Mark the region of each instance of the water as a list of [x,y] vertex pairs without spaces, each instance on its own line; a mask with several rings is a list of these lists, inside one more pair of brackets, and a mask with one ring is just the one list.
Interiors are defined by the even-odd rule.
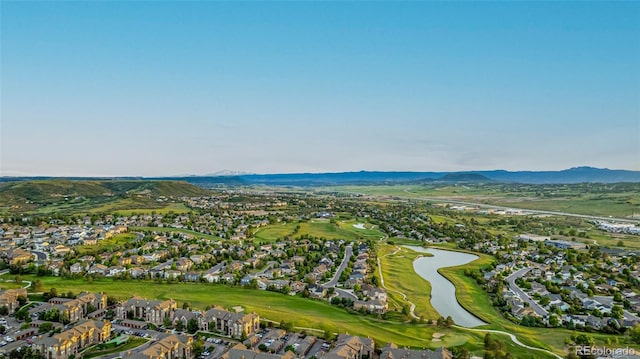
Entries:
[[430,253],[434,257],[422,257],[415,260],[413,264],[415,272],[430,283],[432,288],[431,304],[438,312],[443,317],[451,316],[456,324],[465,327],[474,327],[486,324],[462,307],[455,298],[455,286],[444,277],[437,272],[439,268],[449,267],[461,265],[471,262],[479,257],[478,256],[466,253],[413,246],[405,246],[408,248],[421,253]]

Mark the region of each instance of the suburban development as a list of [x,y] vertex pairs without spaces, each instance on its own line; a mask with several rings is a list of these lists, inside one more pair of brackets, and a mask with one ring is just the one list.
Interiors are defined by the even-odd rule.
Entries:
[[[414,191],[447,189],[458,184],[413,185],[407,197],[365,193],[376,186],[361,187],[359,194],[341,187],[306,189],[233,187],[209,190],[182,182],[160,181],[120,182],[128,191],[109,195],[110,204],[89,193],[82,195],[81,182],[50,180],[3,184],[2,265],[0,300],[1,353],[8,357],[59,358],[326,358],[424,357],[429,358],[575,357],[580,346],[617,345],[640,347],[640,274],[637,218],[610,218],[606,211],[592,215],[540,214],[537,209],[499,208],[420,198]],[[49,191],[18,201],[24,191],[44,186]],[[633,200],[637,202],[636,185],[623,185]],[[77,209],[59,212],[57,206],[76,202]],[[138,202],[143,208],[116,209]],[[490,185],[467,183],[467,187],[483,188]],[[96,202],[94,209],[86,211],[87,202]],[[400,186],[390,186],[387,191],[398,191]],[[452,282],[452,289],[441,286]]]

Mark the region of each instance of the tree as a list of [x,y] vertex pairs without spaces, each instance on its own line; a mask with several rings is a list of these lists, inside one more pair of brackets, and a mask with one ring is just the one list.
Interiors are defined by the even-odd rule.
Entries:
[[198,340],[193,342],[192,352],[195,358],[198,358],[205,350],[205,346],[203,341],[202,340]]
[[195,334],[198,330],[198,323],[197,319],[193,318],[190,318],[187,324],[187,332],[191,334]]
[[34,283],[33,288],[34,292],[42,292],[43,290],[43,285],[41,280],[39,279],[37,279]]
[[163,326],[166,328],[170,328],[172,325],[170,318],[166,317],[163,320]]
[[450,327],[454,325],[454,322],[451,316],[447,316],[447,318],[445,320],[445,325],[446,327]]
[[0,315],[7,315],[9,314],[9,310],[7,306],[5,305],[4,305],[0,307]]
[[635,325],[630,331],[630,337],[634,343],[639,344],[640,344],[640,325]]
[[38,333],[46,333],[52,330],[53,328],[53,323],[49,322],[45,322],[40,325],[38,329]]
[[623,317],[623,309],[622,307],[618,305],[614,305],[611,311],[611,315],[613,318],[620,319]]
[[27,309],[25,308],[23,308],[14,313],[14,317],[20,320],[22,320],[27,321],[29,318],[29,313]]

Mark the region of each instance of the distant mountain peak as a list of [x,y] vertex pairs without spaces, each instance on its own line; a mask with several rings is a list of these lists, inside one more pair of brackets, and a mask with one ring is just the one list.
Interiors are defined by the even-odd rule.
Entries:
[[567,171],[571,171],[588,170],[607,170],[607,168],[598,168],[590,166],[576,166],[578,167],[574,167],[567,169]]
[[238,171],[232,170],[225,169],[212,173],[206,174],[205,176],[219,177],[228,176],[236,176],[247,175],[251,175],[252,173],[242,171]]

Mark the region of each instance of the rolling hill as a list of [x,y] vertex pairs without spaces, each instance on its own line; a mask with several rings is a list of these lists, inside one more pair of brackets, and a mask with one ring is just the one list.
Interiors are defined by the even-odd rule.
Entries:
[[182,181],[120,180],[85,180],[52,179],[48,180],[18,181],[0,183],[0,211],[24,213],[29,212],[54,212],[58,211],[75,212],[99,208],[106,205],[111,209],[150,209],[163,208],[173,201],[186,196],[205,196],[210,194],[207,190]]

